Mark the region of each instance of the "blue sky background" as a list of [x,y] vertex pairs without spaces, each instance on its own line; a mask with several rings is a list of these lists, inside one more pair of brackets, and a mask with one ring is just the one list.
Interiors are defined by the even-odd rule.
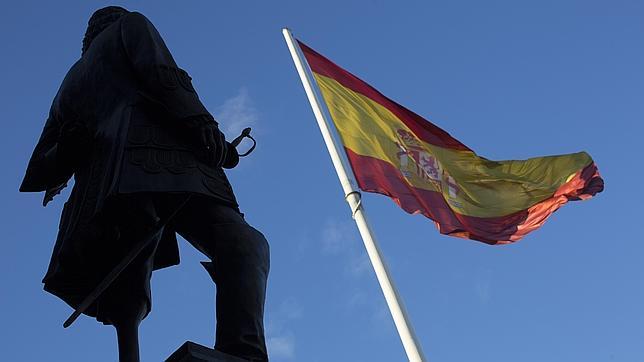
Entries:
[[[271,361],[404,361],[405,356],[299,80],[279,29],[288,25],[300,39],[395,100],[436,123],[483,156],[492,159],[516,159],[586,150],[593,156],[606,183],[606,191],[591,200],[567,204],[540,229],[514,245],[495,247],[440,235],[427,218],[407,215],[385,196],[365,194],[364,203],[429,361],[644,361],[644,250],[642,232],[642,144],[644,108],[644,3],[640,1],[378,1],[121,1],[115,3],[144,13],[156,24],[179,64],[190,72],[201,98],[232,139],[243,126],[252,126],[259,144],[254,154],[228,173],[249,222],[264,232],[272,245],[272,265],[265,318]],[[60,326],[72,310],[61,301],[43,291],[40,283],[50,256],[64,195],[42,209],[39,194],[18,194],[17,189],[55,93],[67,69],[78,58],[87,19],[96,8],[111,4],[103,1],[27,2],[4,3],[0,24],[1,117],[4,127],[0,152],[4,168],[0,186],[3,251],[0,264],[0,336],[4,361],[116,361],[115,331],[83,316],[68,330]],[[142,361],[161,361],[187,339],[210,346],[214,337],[214,287],[197,261],[204,259],[186,243],[181,243],[182,265],[155,273],[153,280],[153,311],[141,327]]]

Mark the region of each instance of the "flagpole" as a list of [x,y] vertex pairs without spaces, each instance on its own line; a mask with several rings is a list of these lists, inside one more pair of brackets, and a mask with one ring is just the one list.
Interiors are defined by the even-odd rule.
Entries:
[[348,165],[345,154],[339,145],[327,113],[323,111],[322,103],[316,91],[317,86],[308,65],[302,55],[301,50],[295,42],[289,29],[284,28],[282,32],[314,113],[316,119],[344,192],[346,200],[352,211],[352,215],[357,225],[369,257],[384,295],[409,361],[416,362],[426,361],[407,314],[389,272],[371,227],[368,222],[355,177],[352,170]]

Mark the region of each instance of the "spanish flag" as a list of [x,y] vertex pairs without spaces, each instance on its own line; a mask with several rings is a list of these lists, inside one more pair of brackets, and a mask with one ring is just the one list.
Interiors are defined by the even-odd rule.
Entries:
[[585,152],[520,160],[492,161],[479,156],[466,146],[435,125],[383,95],[377,90],[302,43],[298,42],[314,76],[340,137],[359,186],[362,191],[379,193],[390,197],[406,212],[414,214],[420,213],[433,220],[442,234],[477,240],[490,244],[504,244],[514,242],[542,225],[553,212],[570,200],[585,200],[603,190],[603,182],[591,157]]

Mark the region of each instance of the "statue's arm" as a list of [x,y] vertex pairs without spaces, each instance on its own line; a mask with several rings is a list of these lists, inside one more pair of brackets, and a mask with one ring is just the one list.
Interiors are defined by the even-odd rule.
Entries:
[[58,144],[61,124],[52,109],[50,112],[38,142],[30,159],[23,182],[20,187],[20,191],[25,192],[38,192],[57,187],[62,184],[64,184],[71,178],[73,171],[67,167],[62,167],[59,156]]
[[136,12],[125,14],[121,22],[121,35],[124,51],[140,84],[140,93],[148,100],[155,104],[168,115],[171,120],[184,126],[192,138],[196,148],[200,150],[206,160],[213,165],[221,166],[225,164],[231,147],[225,140],[223,133],[219,131],[217,123],[201,102],[191,82],[191,78],[188,73],[178,67],[170,52],[158,31],[150,21],[143,15]]
[[125,53],[140,84],[140,91],[142,95],[162,108],[176,121],[183,121],[196,118],[207,118],[216,123],[199,98],[191,82],[191,78],[188,73],[178,67],[170,52],[158,31],[150,21],[143,15],[135,11],[124,16],[121,23],[121,37]]

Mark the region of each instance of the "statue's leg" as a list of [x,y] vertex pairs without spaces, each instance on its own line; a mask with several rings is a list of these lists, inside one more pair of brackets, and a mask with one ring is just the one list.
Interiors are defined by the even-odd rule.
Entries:
[[212,257],[213,262],[206,268],[217,285],[216,308],[217,324],[215,348],[227,353],[234,354],[257,361],[266,360],[266,352],[263,323],[264,305],[269,266],[269,253],[268,244],[262,234],[248,225],[239,224],[220,227],[216,237],[217,243],[215,253]]
[[[97,301],[97,320],[115,327],[117,334],[119,357],[120,362],[140,362],[139,352],[138,329],[141,322],[149,312],[151,302],[150,280],[153,268],[153,258],[159,239],[152,241],[123,271],[119,276],[103,293]],[[116,211],[121,213],[111,221],[117,226],[119,236],[109,246],[105,259],[109,261],[109,269],[119,262],[141,238],[148,237],[157,219],[153,205],[151,201],[143,197],[120,199],[118,204],[113,204],[112,207],[118,206]],[[156,236],[160,238],[161,232]]]
[[215,349],[236,356],[253,361],[267,361],[263,321],[265,295],[269,268],[269,246],[263,235],[244,221],[243,217],[237,210],[217,203],[207,198],[201,198],[190,202],[180,216],[176,223],[177,231],[187,240],[211,259],[213,263],[207,263],[208,271],[217,285],[216,308],[217,324]]
[[[140,362],[139,351],[138,329],[141,322],[150,311],[150,281],[152,270],[152,256],[153,250],[143,250],[142,255],[133,261],[123,272],[111,287],[106,290],[106,295],[100,298],[98,305],[99,318],[108,324],[112,324],[116,328],[120,362]],[[154,245],[148,248],[152,249]]]

